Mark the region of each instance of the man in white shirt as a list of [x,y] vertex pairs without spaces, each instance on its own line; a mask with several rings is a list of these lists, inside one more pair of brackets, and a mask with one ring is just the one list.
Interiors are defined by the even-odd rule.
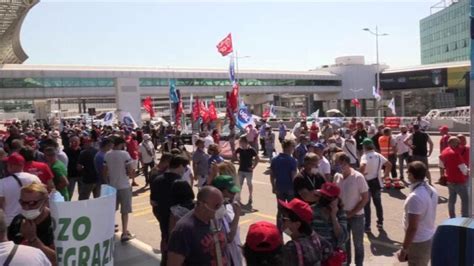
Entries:
[[344,138],[344,139],[342,143],[342,149],[345,154],[349,156],[351,163],[351,167],[356,168],[360,167],[359,166],[359,161],[357,155],[357,151],[356,142],[352,135],[350,130],[349,129],[345,131]]
[[364,257],[364,245],[363,241],[364,235],[364,207],[368,201],[368,185],[361,173],[353,169],[350,165],[350,158],[343,152],[338,152],[335,156],[335,162],[343,172],[335,174],[334,181],[341,190],[340,194],[344,209],[347,213],[348,229],[349,238],[346,244],[347,258],[348,266],[351,262],[351,235],[352,235],[355,254],[354,262],[356,266],[360,266],[363,265]]
[[135,170],[133,167],[133,161],[128,152],[124,150],[126,142],[122,137],[116,137],[114,141],[114,149],[105,154],[104,163],[104,172],[103,176],[105,177],[107,184],[113,187],[117,190],[117,200],[116,209],[120,204],[120,208],[122,223],[122,232],[121,241],[127,241],[135,237],[128,230],[128,221],[129,213],[132,213],[132,188],[129,179],[135,175]]
[[375,125],[375,124],[368,120],[366,120],[365,123],[367,133],[367,137],[371,138],[376,134],[377,130],[376,126]]
[[407,165],[409,162],[410,154],[410,147],[404,143],[404,140],[407,139],[408,135],[408,130],[406,125],[401,125],[400,127],[400,131],[401,131],[395,138],[397,154],[398,159],[399,163],[399,167],[400,179],[404,181],[404,167],[406,161]]
[[14,153],[6,159],[7,169],[10,175],[0,180],[0,208],[4,210],[5,214],[5,220],[8,226],[9,226],[14,217],[21,213],[22,208],[19,202],[21,188],[34,182],[41,183],[40,179],[36,176],[22,171],[25,163],[24,159],[19,153]]
[[382,182],[380,178],[380,172],[383,167],[384,173],[384,179],[388,178],[391,170],[392,164],[383,156],[375,151],[375,147],[371,138],[367,138],[362,141],[364,153],[361,158],[360,171],[364,176],[369,188],[368,201],[364,209],[365,215],[365,231],[370,233],[371,215],[371,211],[370,202],[372,198],[376,210],[377,220],[377,228],[383,229],[383,211],[381,199],[381,194]]
[[332,180],[331,173],[331,166],[328,159],[324,156],[324,151],[325,147],[323,143],[318,143],[313,145],[314,151],[320,158],[320,159],[318,163],[318,170],[321,175],[328,181]]
[[428,265],[431,255],[431,251],[432,239],[436,229],[435,222],[438,199],[437,191],[425,181],[427,168],[421,161],[416,161],[408,164],[408,179],[411,184],[410,186],[411,192],[405,200],[403,222],[405,231],[405,235],[401,250],[398,254],[398,258],[400,262],[408,261],[408,265],[417,265],[421,266]]
[[0,265],[26,265],[45,266],[49,266],[52,264],[50,262],[43,252],[39,249],[25,245],[15,245],[13,241],[8,241],[7,236],[7,228],[4,211],[0,210]]
[[150,182],[149,181],[149,170],[150,170],[154,167],[155,163],[155,151],[154,146],[151,140],[151,136],[148,134],[144,134],[142,143],[140,143],[139,148],[139,158],[143,168],[144,178],[145,176],[146,185],[144,186],[148,186]]

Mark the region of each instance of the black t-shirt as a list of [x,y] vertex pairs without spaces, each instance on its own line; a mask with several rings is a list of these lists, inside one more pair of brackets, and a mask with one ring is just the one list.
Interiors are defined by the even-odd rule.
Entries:
[[95,156],[98,151],[98,150],[92,147],[82,151],[79,156],[78,163],[83,166],[82,173],[82,181],[87,184],[97,183],[99,181],[99,177],[95,167],[94,160]]
[[150,200],[154,201],[158,205],[153,208],[155,213],[158,217],[159,222],[162,235],[162,239],[168,239],[169,223],[170,212],[172,195],[171,194],[171,190],[173,183],[181,178],[181,176],[170,172],[166,172],[161,176],[157,177],[150,185]]
[[67,167],[68,173],[68,177],[79,177],[80,175],[79,170],[78,172],[77,166],[79,158],[80,152],[81,154],[81,149],[73,150],[69,148],[65,149],[64,150],[64,151],[68,157],[68,163]]
[[372,138],[372,140],[374,144],[376,151],[380,152],[378,151],[380,151],[379,139],[383,134],[379,132],[375,134]]
[[[49,247],[54,247],[54,237],[52,224],[52,220],[49,214],[46,219],[41,222],[41,223],[36,225],[37,229],[37,236],[41,241],[45,245]],[[16,244],[21,244],[27,240],[23,238],[20,231],[22,222],[25,218],[20,214],[15,216],[8,228],[8,239],[12,241]]]
[[354,135],[354,138],[356,142],[356,146],[357,150],[361,150],[363,149],[362,145],[362,141],[367,137],[367,132],[364,130],[360,131],[358,129]]
[[427,143],[429,138],[428,134],[427,134],[423,132],[419,131],[413,133],[412,142],[412,143],[415,147],[413,150],[413,155],[422,156],[427,156]]
[[252,172],[253,160],[253,158],[257,156],[257,153],[254,148],[250,147],[246,149],[243,149],[239,148],[236,150],[236,154],[239,154],[240,159],[238,172],[239,171],[246,172]]
[[[198,266],[207,265],[217,265],[216,246],[210,224],[206,224],[194,216],[194,211],[191,211],[180,219],[170,237],[168,245],[168,251],[179,254],[185,257],[184,264],[182,265],[190,266],[194,265]],[[216,233],[222,253],[222,259],[223,265],[228,265],[226,257],[226,237],[222,229]]]
[[311,174],[307,173],[303,170],[302,172],[298,173],[298,174],[293,181],[293,186],[298,198],[300,198],[298,191],[302,189],[307,189],[310,191],[317,190],[315,189],[320,189],[322,185],[326,182],[324,178],[321,174]]

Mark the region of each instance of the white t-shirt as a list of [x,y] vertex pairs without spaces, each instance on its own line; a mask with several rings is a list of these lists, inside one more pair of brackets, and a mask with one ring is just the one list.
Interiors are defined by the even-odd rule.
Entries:
[[[366,181],[361,173],[355,170],[354,169],[350,176],[344,178],[342,174],[338,173],[334,175],[334,181],[341,190],[340,197],[344,206],[344,211],[350,211],[358,204],[361,199],[361,194],[368,191],[368,186]],[[355,215],[360,215],[364,214],[364,210],[363,208]]]
[[326,157],[322,156],[323,157],[319,160],[318,167],[318,171],[324,176],[331,173],[331,167],[329,162]]
[[118,190],[121,189],[126,189],[130,187],[129,178],[127,172],[127,165],[132,165],[133,161],[130,156],[128,152],[121,150],[111,150],[105,154],[104,163],[107,167],[110,185]]
[[188,166],[187,166],[185,171],[183,175],[182,176],[182,180],[186,181],[190,186],[191,184],[191,176],[192,172],[190,167]]
[[404,143],[404,140],[411,134],[407,133],[405,134],[399,133],[395,138],[397,150],[397,155],[400,155],[404,153],[410,152],[410,148]]
[[[12,259],[9,265],[23,265],[46,266],[50,266],[51,264],[45,254],[39,249],[32,247],[24,245],[19,245],[17,250]],[[14,246],[14,241],[8,241],[6,242],[0,242],[0,265],[3,265],[10,253]]]
[[419,223],[413,241],[414,243],[423,242],[428,240],[432,238],[435,232],[436,228],[435,223],[437,203],[438,203],[438,195],[436,190],[431,186],[425,183],[416,183],[411,186],[416,187],[408,196],[405,201],[404,206],[404,212],[403,221],[405,232],[408,226],[408,214],[416,214],[420,215]]
[[361,164],[365,164],[366,165],[365,169],[365,173],[363,173],[366,179],[367,180],[371,180],[375,178],[378,178],[383,165],[387,162],[386,158],[380,154],[374,151],[370,151],[362,155],[361,160]]
[[204,140],[204,146],[206,150],[208,149],[206,148],[210,147],[208,146],[214,143],[214,140],[211,135],[209,135],[205,137]]
[[22,209],[19,203],[21,187],[36,182],[41,184],[41,180],[35,175],[25,172],[15,173],[21,182],[22,186],[20,186],[13,176],[9,176],[2,179],[0,179],[0,197],[4,197],[4,209],[6,221],[7,225],[10,225],[11,222],[16,215],[20,214]]
[[348,141],[344,140],[343,139],[342,145],[342,149],[345,154],[350,157],[350,162],[351,164],[355,164],[357,161],[357,149],[354,138],[349,139],[355,142],[352,143]]
[[[155,160],[155,152],[153,143],[150,141],[146,141],[148,142],[143,141],[139,146],[139,153],[141,154],[142,162],[147,164],[150,163]],[[150,151],[151,155],[151,157],[147,151],[147,148],[149,152]]]

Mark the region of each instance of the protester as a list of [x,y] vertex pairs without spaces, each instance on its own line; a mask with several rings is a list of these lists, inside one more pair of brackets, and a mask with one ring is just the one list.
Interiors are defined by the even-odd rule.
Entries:
[[431,255],[432,239],[436,229],[435,223],[436,215],[436,210],[438,202],[438,194],[436,190],[425,181],[427,166],[421,162],[417,161],[408,164],[408,179],[411,184],[410,186],[411,192],[406,199],[404,205],[404,210],[403,223],[405,231],[404,239],[402,244],[402,248],[398,254],[399,262],[408,261],[408,265],[417,265],[421,266],[428,265]]
[[319,156],[313,153],[307,153],[304,159],[304,164],[302,169],[296,176],[293,180],[293,185],[295,193],[295,197],[310,203],[314,202],[314,191],[321,188],[321,187],[326,181],[324,177],[320,174],[318,170],[318,166]]
[[294,199],[289,202],[286,202],[279,200],[279,204],[282,209],[282,217],[283,225],[282,229],[284,233],[291,237],[291,240],[284,245],[283,250],[283,265],[318,265],[329,258],[332,253],[332,248],[329,242],[322,238],[316,233],[312,229],[311,225],[313,214],[311,207],[306,203],[298,199]]
[[[249,192],[249,199],[247,205],[251,209],[253,201],[253,186],[252,182],[253,176],[253,171],[256,167],[258,165],[259,159],[258,153],[249,144],[246,136],[242,136],[239,141],[239,148],[237,148],[236,153],[239,164],[238,173],[240,188],[242,188],[245,178],[246,180]],[[241,201],[240,195],[236,198]]]
[[358,155],[356,140],[352,137],[351,131],[347,130],[344,133],[344,138],[342,144],[342,151],[347,155],[348,155],[351,160],[351,167],[356,168],[358,168],[360,163]]
[[7,154],[3,148],[0,148],[0,179],[4,177],[5,177],[7,171],[6,169],[6,165],[4,161],[4,160],[7,156]]
[[[408,136],[408,129],[406,125],[401,125],[400,128],[400,133],[395,137],[397,156],[398,160],[399,170],[400,179],[404,181],[404,170],[405,164],[409,165],[408,164],[410,161],[410,148],[404,141]],[[395,164],[393,164],[393,167],[395,167]]]
[[50,193],[55,187],[53,180],[54,176],[51,170],[47,164],[42,162],[34,161],[34,152],[33,148],[27,146],[20,150],[20,155],[25,159],[24,172],[29,173],[38,177],[41,181],[47,188]]
[[78,164],[79,156],[81,152],[80,141],[79,137],[74,136],[69,139],[69,146],[66,148],[64,150],[68,158],[67,170],[68,176],[67,174],[68,180],[68,190],[69,198],[73,199],[72,198],[75,190],[76,184],[80,178],[81,175],[79,169]]
[[388,178],[392,165],[384,156],[374,151],[375,146],[371,139],[367,138],[362,142],[364,149],[364,154],[361,159],[360,171],[364,176],[369,188],[368,199],[367,203],[364,209],[365,217],[365,232],[371,232],[371,209],[370,202],[373,201],[376,210],[377,218],[377,229],[383,229],[383,211],[381,195],[382,182],[380,176],[380,171],[384,169],[384,179]]
[[334,130],[331,124],[330,123],[329,119],[324,119],[322,124],[321,131],[322,136],[321,136],[324,141],[326,141],[334,135]]
[[234,201],[235,195],[240,192],[240,188],[235,184],[232,176],[220,175],[213,180],[212,185],[220,190],[224,198],[224,204],[225,212],[219,215],[225,214],[221,217],[216,217],[221,224],[226,235],[227,243],[228,243],[226,251],[227,256],[231,265],[242,265],[242,257],[239,222],[241,211],[241,205],[236,201]]
[[61,194],[65,201],[69,201],[70,199],[68,188],[68,180],[67,175],[68,177],[67,169],[65,165],[62,161],[58,160],[57,149],[53,147],[47,147],[44,151],[45,156],[49,167],[54,176],[53,180],[56,190]]
[[166,263],[167,257],[167,246],[169,235],[169,231],[170,209],[172,205],[171,199],[172,197],[172,185],[176,180],[180,180],[189,162],[185,157],[178,155],[174,155],[171,160],[168,171],[161,176],[156,178],[150,186],[150,202],[153,209],[153,213],[158,221],[159,221],[161,234],[161,243],[162,259],[164,263]]
[[283,237],[282,239],[281,231],[273,224],[263,221],[250,225],[246,238],[246,242],[243,248],[247,266],[283,266],[282,257]]
[[43,184],[39,183],[32,183],[21,188],[21,195],[19,201],[21,208],[21,214],[16,215],[8,229],[8,238],[16,244],[26,245],[40,249],[54,266],[56,263],[56,252],[54,242],[54,235],[53,222],[48,204],[48,192]]
[[105,154],[112,149],[113,145],[113,142],[109,139],[111,138],[103,138],[100,144],[100,149],[96,154],[94,158],[94,166],[99,178],[99,184],[106,184],[106,178],[104,175],[104,164]]
[[257,129],[254,128],[252,124],[251,123],[248,127],[246,135],[248,142],[255,150],[258,154],[258,133]]
[[396,155],[397,151],[396,146],[396,142],[392,135],[391,129],[387,127],[386,126],[383,130],[383,135],[379,137],[378,141],[380,149],[380,154],[386,158],[391,164],[394,167],[391,167],[391,174],[392,178],[397,178],[396,163],[397,159]]
[[45,255],[44,252],[36,248],[25,245],[19,245],[7,239],[7,227],[4,214],[2,210],[0,210],[0,264],[5,265],[27,265],[48,266],[52,265],[51,263]]
[[287,133],[287,128],[285,124],[284,124],[282,120],[279,121],[279,126],[278,128],[279,132],[278,139],[280,143],[281,145],[283,141],[286,137]]
[[457,137],[460,141],[459,145],[458,150],[463,159],[464,163],[468,166],[470,165],[470,148],[467,144],[466,136],[462,134],[458,134]]
[[313,142],[318,142],[319,140],[319,128],[316,122],[317,121],[313,121],[310,128],[310,141]]
[[317,144],[311,146],[314,148],[314,152],[319,156],[318,166],[318,170],[320,174],[324,177],[326,181],[331,181],[332,179],[331,170],[331,166],[328,160],[324,155],[325,147],[325,145],[321,143],[317,143]]
[[356,266],[363,265],[364,257],[364,245],[363,241],[364,237],[364,207],[368,201],[368,186],[363,175],[359,172],[350,167],[350,159],[344,152],[336,154],[336,163],[340,166],[341,172],[334,175],[334,181],[341,190],[341,198],[344,210],[347,212],[348,226],[348,240],[346,246],[347,257],[347,262],[351,263],[351,236],[353,239],[354,250],[355,256],[355,262]]
[[237,136],[237,135],[234,122],[231,122],[229,125],[229,131],[228,140],[231,151],[232,156],[232,160],[233,162],[236,158],[235,151],[236,151],[235,147],[235,143]]
[[140,144],[138,149],[139,159],[142,165],[143,170],[143,174],[145,178],[145,186],[148,186],[150,182],[150,176],[149,171],[154,167],[155,163],[155,153],[154,146],[151,140],[151,136],[148,134],[144,134],[143,136],[143,140]]
[[383,131],[385,128],[386,127],[382,124],[381,124],[377,127],[377,131],[375,135],[371,138],[374,145],[374,149],[376,152],[380,152],[380,148],[379,139],[382,135],[383,137]]
[[299,142],[295,149],[293,156],[297,161],[298,163],[298,168],[299,170],[302,166],[303,167],[304,162],[304,158],[306,154],[308,151],[308,147],[309,142],[308,138],[304,135],[300,135],[299,140]]
[[[294,141],[290,140],[285,140],[282,145],[283,151],[271,161],[270,172],[270,179],[272,188],[272,192],[276,195],[277,200],[286,200],[288,201],[294,198],[293,180],[296,175],[297,171],[297,161],[290,155],[294,153],[295,145]],[[280,208],[278,208],[277,215],[277,225],[281,230]]]
[[198,188],[202,188],[206,183],[209,173],[209,164],[208,164],[210,156],[204,151],[205,146],[204,144],[204,140],[202,139],[197,139],[195,143],[196,147],[197,148],[192,157],[193,167],[194,176],[198,182],[197,184]]
[[[125,139],[126,143],[126,150],[128,153],[131,159],[132,160],[131,165],[134,170],[138,172],[139,168],[138,167],[139,160],[138,153],[138,146],[139,142],[137,140],[137,135],[134,133],[130,135],[131,134],[127,133],[125,134],[127,135]],[[131,176],[132,180],[132,186],[138,186],[138,184],[135,180],[136,175],[132,175],[134,176]]]
[[171,201],[169,226],[168,235],[171,235],[171,233],[174,229],[176,223],[190,211],[194,209],[195,205],[194,201],[195,195],[192,188],[189,183],[183,180],[176,180],[172,183],[171,190]]
[[0,179],[0,208],[4,211],[5,215],[5,221],[8,227],[11,222],[16,215],[20,214],[21,210],[21,206],[19,202],[20,196],[20,191],[23,186],[26,186],[34,182],[41,183],[41,180],[37,176],[24,172],[23,169],[25,164],[25,160],[21,155],[17,153],[12,153],[6,160],[7,168],[9,176]]
[[224,201],[223,195],[217,188],[206,186],[198,192],[196,207],[177,222],[175,229],[171,234],[168,247],[168,259],[167,266],[186,265],[229,265],[225,252],[227,245],[225,233],[216,223],[216,218],[222,213]]
[[128,229],[129,218],[129,214],[132,213],[132,188],[129,179],[135,175],[135,170],[133,165],[133,161],[129,154],[125,149],[126,141],[121,137],[115,137],[114,142],[114,146],[112,150],[105,154],[104,163],[104,175],[108,184],[116,189],[117,189],[117,199],[116,210],[120,204],[120,209],[122,225],[122,230],[121,241],[125,242],[135,237]]
[[273,158],[273,153],[275,150],[275,135],[272,131],[272,127],[268,124],[266,125],[264,138],[265,148],[266,154],[270,160]]
[[448,203],[449,218],[456,218],[455,209],[455,205],[458,194],[461,200],[461,217],[469,217],[469,203],[468,182],[469,170],[458,150],[460,140],[456,137],[450,137],[448,141],[448,147],[444,149],[441,154],[440,158],[445,168],[446,172],[445,172],[449,194]]
[[90,198],[91,192],[94,198],[100,197],[101,189],[101,182],[100,177],[95,167],[94,162],[95,157],[98,151],[97,149],[93,147],[92,142],[90,138],[83,138],[83,148],[79,156],[78,161],[78,166],[82,176],[80,180],[78,180],[79,184],[78,188],[79,190],[79,200],[86,200]]
[[262,119],[262,124],[259,125],[259,132],[260,148],[263,152],[262,156],[268,156],[266,148],[265,141],[267,126],[269,125],[265,119]]
[[[362,156],[363,152],[362,141],[369,136],[368,135],[368,134],[365,128],[364,129],[364,125],[362,122],[358,122],[356,125],[357,130],[353,133],[355,141],[356,141],[356,146],[358,154],[357,155],[359,159]],[[375,135],[375,131],[372,135],[372,136]],[[371,123],[368,121],[366,121],[366,125],[367,124],[367,122]]]
[[220,147],[216,144],[211,144],[208,149],[208,153],[210,156],[208,160],[208,165],[209,169],[211,168],[212,164],[217,164],[223,162],[224,160],[220,154]]
[[[426,164],[427,170],[427,176],[430,186],[431,184],[431,175],[429,169],[428,157],[430,157],[432,153],[433,149],[433,143],[429,135],[421,130],[419,125],[415,124],[413,127],[414,132],[405,139],[404,143],[412,149],[413,153],[412,157],[412,161],[420,161]],[[412,140],[412,144],[408,143]],[[429,146],[429,151],[427,147],[427,146]]]

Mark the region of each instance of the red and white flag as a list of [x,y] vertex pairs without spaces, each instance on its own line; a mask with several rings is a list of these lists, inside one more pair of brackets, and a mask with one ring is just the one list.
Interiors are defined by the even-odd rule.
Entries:
[[225,56],[233,52],[233,48],[232,41],[231,33],[230,33],[221,41],[220,41],[216,47],[217,47],[219,54],[220,52],[222,56]]
[[351,100],[351,102],[356,108],[360,108],[361,106],[360,101],[356,98],[355,98]]

